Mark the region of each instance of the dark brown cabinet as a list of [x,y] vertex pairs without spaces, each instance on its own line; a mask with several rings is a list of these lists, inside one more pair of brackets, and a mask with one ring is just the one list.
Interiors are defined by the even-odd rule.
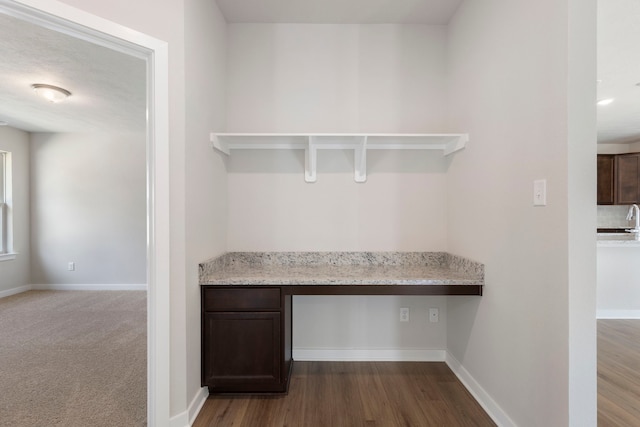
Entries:
[[610,205],[614,204],[615,185],[614,187],[615,155],[597,155],[597,205]]
[[282,393],[287,391],[291,356],[291,295],[283,295],[280,288],[254,288],[242,287],[202,287],[202,385],[207,386],[212,393]]
[[630,154],[624,154],[616,156],[615,172],[616,180],[615,203],[624,205],[638,203],[640,202],[640,153],[634,153]]
[[629,153],[631,154],[608,155],[597,155],[597,162],[598,171],[597,175],[597,201],[598,205],[626,205],[636,203],[640,203],[640,153]]

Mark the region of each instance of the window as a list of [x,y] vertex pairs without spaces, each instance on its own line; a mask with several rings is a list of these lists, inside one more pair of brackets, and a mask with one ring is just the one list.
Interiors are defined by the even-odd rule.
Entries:
[[5,187],[5,172],[6,168],[5,163],[5,153],[0,151],[0,254],[7,253],[6,244],[6,228],[6,218]]
[[11,206],[10,169],[11,165],[10,158],[10,153],[0,151],[0,260],[13,258],[11,247],[10,210]]

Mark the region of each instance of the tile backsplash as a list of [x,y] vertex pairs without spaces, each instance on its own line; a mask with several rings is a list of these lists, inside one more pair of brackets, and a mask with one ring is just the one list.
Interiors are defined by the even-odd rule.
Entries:
[[597,228],[619,228],[628,227],[632,224],[625,219],[630,206],[622,205],[614,205],[610,206],[606,205],[597,207]]

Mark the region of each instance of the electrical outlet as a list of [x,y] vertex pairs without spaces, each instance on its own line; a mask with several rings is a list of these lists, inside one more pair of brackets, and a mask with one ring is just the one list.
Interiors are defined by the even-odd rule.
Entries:
[[430,308],[429,311],[429,321],[433,323],[435,323],[439,322],[439,309],[437,308]]
[[68,265],[68,271],[75,271],[75,262],[69,262]]
[[409,322],[409,308],[400,308],[400,321],[403,322]]

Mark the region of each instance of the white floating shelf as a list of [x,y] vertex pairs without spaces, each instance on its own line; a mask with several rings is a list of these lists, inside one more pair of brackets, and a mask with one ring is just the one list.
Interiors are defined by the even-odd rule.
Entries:
[[330,134],[322,133],[308,134],[286,133],[211,133],[210,138],[213,148],[230,156],[231,150],[242,149],[305,149],[305,181],[310,182],[316,182],[317,160],[317,149],[354,149],[355,182],[366,182],[366,151],[374,149],[399,149],[442,150],[444,156],[451,154],[464,148],[469,139],[468,134]]

